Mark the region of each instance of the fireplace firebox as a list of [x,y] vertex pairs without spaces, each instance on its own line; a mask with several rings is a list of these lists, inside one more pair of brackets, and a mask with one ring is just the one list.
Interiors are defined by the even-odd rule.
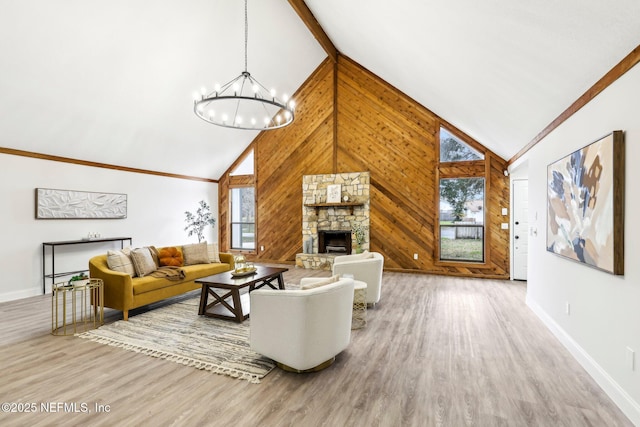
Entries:
[[318,230],[318,253],[352,254],[352,246],[351,231],[339,230]]

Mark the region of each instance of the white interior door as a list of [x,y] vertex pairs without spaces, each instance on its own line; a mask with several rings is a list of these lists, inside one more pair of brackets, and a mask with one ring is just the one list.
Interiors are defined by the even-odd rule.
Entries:
[[512,210],[513,216],[512,234],[513,238],[512,246],[513,250],[513,279],[518,280],[527,280],[527,263],[528,241],[528,180],[514,180],[512,184],[513,206]]

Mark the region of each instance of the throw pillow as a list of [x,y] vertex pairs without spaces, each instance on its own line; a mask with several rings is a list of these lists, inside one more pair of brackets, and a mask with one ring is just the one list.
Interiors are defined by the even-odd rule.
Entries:
[[211,243],[213,244],[208,244],[207,247],[209,257],[209,261],[212,263],[221,263],[221,261],[219,257],[219,253],[218,244],[216,243]]
[[150,246],[148,247],[150,251],[150,252],[155,264],[156,264],[156,268],[160,266],[159,259],[159,253],[156,247],[154,246]]
[[130,255],[130,248],[124,248],[126,249],[116,251],[110,250],[107,251],[107,261],[108,267],[112,270],[129,274],[131,277],[135,277],[136,273],[131,260]]
[[182,252],[179,247],[166,247],[159,250],[159,260],[160,266],[183,266],[184,264]]
[[325,279],[319,280],[315,282],[301,286],[301,289],[304,290],[312,289],[327,285],[334,283],[335,283],[340,280],[340,276],[339,275],[335,275]]
[[373,258],[373,254],[366,250],[365,251],[359,254],[356,254],[350,255],[350,260],[357,260],[368,259]]
[[136,248],[131,251],[131,259],[135,270],[137,275],[141,277],[145,276],[151,273],[157,269],[156,265],[153,259],[150,251],[148,247],[141,248]]
[[184,265],[205,264],[210,263],[207,247],[206,241],[201,243],[195,244],[184,245],[182,249],[183,249],[184,261]]

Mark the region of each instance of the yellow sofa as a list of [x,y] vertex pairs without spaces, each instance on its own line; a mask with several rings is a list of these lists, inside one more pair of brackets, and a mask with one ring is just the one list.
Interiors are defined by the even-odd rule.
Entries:
[[123,311],[123,320],[128,320],[129,310],[200,288],[194,281],[200,278],[234,269],[234,258],[232,254],[220,253],[219,256],[222,263],[198,264],[180,267],[185,271],[185,279],[178,281],[149,276],[139,277],[132,277],[128,274],[109,269],[106,254],[95,256],[89,260],[90,277],[103,279],[104,285],[104,306]]

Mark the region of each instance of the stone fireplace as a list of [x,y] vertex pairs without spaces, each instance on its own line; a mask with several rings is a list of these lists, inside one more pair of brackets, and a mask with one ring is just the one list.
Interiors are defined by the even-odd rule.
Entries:
[[[349,173],[314,175],[307,175],[303,176],[302,239],[304,253],[296,255],[296,266],[304,268],[331,270],[334,256],[348,254],[369,249],[370,192],[369,194],[370,178],[369,172],[354,172]],[[361,242],[357,240],[355,229],[363,230]]]

